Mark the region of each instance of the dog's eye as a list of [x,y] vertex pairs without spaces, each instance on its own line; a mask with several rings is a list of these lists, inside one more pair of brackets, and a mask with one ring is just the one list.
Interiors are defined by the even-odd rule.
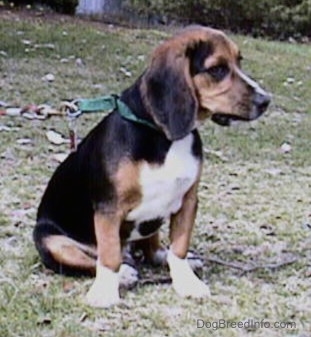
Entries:
[[219,65],[213,66],[207,69],[206,72],[213,77],[216,81],[220,81],[224,79],[229,72],[229,68],[226,64],[223,64]]

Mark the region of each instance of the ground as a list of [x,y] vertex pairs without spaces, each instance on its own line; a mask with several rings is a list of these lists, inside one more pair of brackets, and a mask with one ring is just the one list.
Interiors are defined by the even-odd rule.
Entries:
[[[92,280],[88,278],[76,279],[54,275],[43,268],[33,245],[31,234],[35,222],[36,208],[48,180],[58,163],[56,155],[69,153],[68,144],[55,145],[46,138],[46,131],[53,130],[67,137],[67,120],[56,116],[46,121],[28,120],[18,117],[0,117],[1,198],[0,209],[0,336],[24,336],[107,336],[205,336],[209,333],[215,336],[293,336],[306,337],[311,335],[311,203],[310,199],[311,177],[310,137],[311,121],[311,46],[252,39],[244,36],[231,36],[240,46],[244,55],[243,68],[257,78],[273,95],[273,102],[266,114],[257,121],[224,129],[207,121],[200,129],[204,143],[205,165],[199,193],[200,205],[191,247],[203,256],[205,264],[201,277],[210,285],[212,296],[206,300],[179,299],[167,282],[168,274],[166,270],[143,270],[140,284],[130,291],[122,292],[123,304],[108,310],[91,309],[82,302]],[[132,82],[146,66],[151,50],[175,29],[129,29],[36,12],[16,12],[0,10],[0,100],[17,106],[46,103],[56,106],[64,99],[96,96],[119,92]],[[100,114],[80,117],[78,129],[80,138],[100,119]],[[167,228],[163,228],[163,239],[166,244]],[[47,74],[54,75],[54,81],[47,81]]]

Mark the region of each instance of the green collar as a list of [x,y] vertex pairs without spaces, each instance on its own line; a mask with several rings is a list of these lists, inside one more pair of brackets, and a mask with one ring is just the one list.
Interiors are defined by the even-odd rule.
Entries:
[[137,117],[125,103],[120,100],[118,96],[111,95],[105,96],[93,99],[84,99],[78,100],[78,107],[81,113],[96,112],[102,111],[111,112],[116,109],[124,119],[140,124],[147,126],[155,130],[159,130],[159,128],[153,123],[141,118]]

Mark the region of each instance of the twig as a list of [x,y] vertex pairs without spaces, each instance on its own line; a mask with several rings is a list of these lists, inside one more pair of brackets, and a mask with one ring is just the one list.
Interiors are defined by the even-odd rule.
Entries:
[[244,265],[240,263],[223,261],[224,260],[219,259],[216,257],[210,257],[205,260],[208,262],[217,264],[236,269],[240,270],[244,273],[254,272],[255,271],[259,269],[268,269],[273,270],[278,269],[285,266],[290,265],[298,261],[298,258],[295,257],[291,259],[278,263],[263,265],[255,265],[251,266],[247,265]]
[[205,154],[217,157],[219,159],[224,162],[227,162],[229,159],[224,155],[223,154],[221,151],[217,151],[205,148],[204,147],[203,151]]
[[167,277],[163,276],[165,277],[156,277],[152,278],[152,277],[140,280],[139,280],[138,284],[142,286],[157,284],[168,284],[172,282],[171,277]]

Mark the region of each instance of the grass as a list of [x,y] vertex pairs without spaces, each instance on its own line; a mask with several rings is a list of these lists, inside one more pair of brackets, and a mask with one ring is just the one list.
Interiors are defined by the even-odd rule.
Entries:
[[[29,121],[19,118],[1,117],[0,124],[9,127],[9,131],[1,131],[0,153],[2,173],[0,177],[1,196],[0,215],[0,335],[8,337],[89,336],[205,336],[210,333],[214,336],[309,336],[311,311],[310,277],[311,273],[311,213],[310,208],[311,166],[310,146],[311,112],[311,65],[305,62],[311,59],[311,46],[264,41],[241,36],[231,36],[240,46],[245,57],[244,68],[274,94],[274,101],[267,114],[258,121],[223,129],[207,121],[201,130],[206,152],[206,159],[199,193],[200,205],[192,245],[206,259],[202,278],[211,285],[212,298],[207,300],[179,299],[169,285],[157,284],[137,287],[123,294],[123,304],[108,310],[96,310],[83,305],[83,298],[92,280],[67,278],[48,273],[41,265],[31,239],[37,206],[45,186],[57,164],[54,158],[56,153],[69,151],[67,145],[56,146],[49,143],[44,135],[47,130],[53,129],[66,135],[66,121],[57,117],[46,121]],[[110,93],[118,93],[133,81],[147,65],[149,52],[170,32],[142,29],[133,30],[55,16],[41,17],[23,13],[0,12],[0,73],[1,100],[20,105],[31,103],[48,103],[56,105],[64,98],[93,97]],[[270,322],[295,322],[296,328],[225,328],[219,329],[197,328],[198,319],[210,322],[222,319],[233,322],[252,320]],[[100,119],[99,115],[83,116],[78,123],[81,137]],[[50,83],[41,79],[48,73],[55,75],[55,81]],[[292,145],[290,153],[282,153],[281,146],[285,143]],[[30,142],[17,142],[28,138]]]

